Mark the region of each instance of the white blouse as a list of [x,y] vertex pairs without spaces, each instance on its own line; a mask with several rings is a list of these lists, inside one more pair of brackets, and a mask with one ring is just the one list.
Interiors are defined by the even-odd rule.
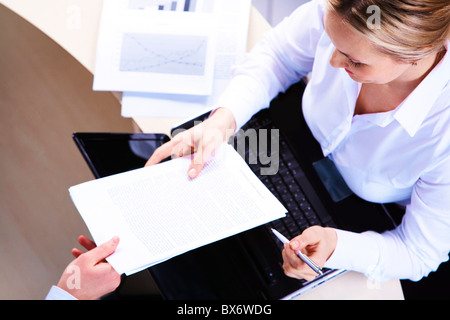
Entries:
[[352,191],[363,199],[373,202],[384,203],[401,201],[407,204],[402,224],[394,230],[380,234],[371,231],[358,234],[337,229],[338,239],[337,247],[325,267],[359,271],[376,281],[384,281],[392,278],[418,280],[437,268],[441,262],[448,260],[450,248],[450,58],[449,52],[410,95],[394,110],[382,113],[353,115],[361,85],[350,78],[345,70],[333,68],[329,62],[334,47],[324,28],[323,21],[325,6],[322,0],[314,0],[302,6],[266,35],[234,70],[235,75],[228,88],[217,102],[217,106],[229,108],[235,116],[238,128],[247,122],[254,113],[266,107],[275,96],[310,72],[310,80],[303,96],[303,110],[304,116],[313,134],[321,146],[324,154],[332,159]]

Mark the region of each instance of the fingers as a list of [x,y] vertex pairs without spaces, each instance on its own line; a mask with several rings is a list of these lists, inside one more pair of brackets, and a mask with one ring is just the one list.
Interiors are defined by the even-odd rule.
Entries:
[[189,145],[181,144],[177,144],[179,145],[175,146],[171,156],[173,157],[171,158],[178,158],[194,153],[194,148]]
[[304,230],[302,234],[292,239],[289,244],[286,244],[283,253],[283,260],[284,262],[283,267],[286,275],[295,278],[302,278],[308,280],[308,281],[314,279],[317,275],[312,269],[297,256],[296,251],[300,251],[308,256],[312,260],[320,266],[324,265],[329,254],[325,233],[326,229],[316,226]]
[[195,141],[193,130],[189,130],[176,135],[173,139],[156,149],[145,165],[145,167],[149,166],[154,165],[171,156],[175,158],[190,154],[194,151]]
[[298,257],[294,250],[290,248],[289,244],[286,244],[284,249],[282,253],[283,259],[283,268],[286,275],[293,278],[304,279],[310,281],[314,279],[317,275],[311,268]]
[[175,158],[196,152],[187,171],[190,178],[196,178],[202,170],[205,164],[210,158],[219,145],[225,140],[220,130],[213,128],[205,128],[200,125],[189,130],[179,134],[172,140],[163,145],[156,150],[147,162],[145,166],[149,166],[157,163],[170,156]]
[[[95,242],[94,242],[83,235],[80,235],[78,239],[79,244],[89,251],[95,248],[96,246]],[[84,252],[76,248],[73,248],[72,251],[72,255],[76,258],[77,258],[84,253]]]
[[324,236],[323,232],[323,228],[318,226],[314,226],[309,228],[308,228],[302,232],[302,234],[292,239],[289,244],[291,249],[295,251],[295,250],[299,250],[312,257],[317,252],[317,248],[320,242],[323,241]]
[[100,262],[112,254],[116,249],[119,243],[119,238],[117,237],[113,237],[112,239],[93,249],[86,253],[85,252],[86,258],[87,259],[89,259],[93,265],[98,264],[96,263]]
[[76,258],[77,258],[83,254],[83,253],[85,253],[80,250],[76,248],[73,248],[72,251],[72,255]]
[[188,171],[188,175],[191,179],[197,177],[202,170],[206,162],[210,160],[214,153],[221,144],[225,142],[223,133],[219,130],[215,128],[209,128],[203,132],[201,140],[198,143],[198,147],[189,167]]
[[94,249],[96,246],[95,242],[94,242],[83,235],[80,235],[78,239],[79,244],[83,246],[85,249],[90,250]]
[[188,176],[192,179],[196,178],[202,170],[205,164],[209,159],[212,154],[213,150],[210,150],[213,148],[204,148],[204,144],[202,144],[195,154],[188,169]]
[[228,140],[234,134],[236,127],[236,122],[233,113],[229,110],[225,108],[217,108],[211,114],[209,118],[201,123],[196,125],[188,130],[177,134],[173,139],[157,149],[144,166],[148,166],[156,164],[170,156],[179,157],[196,152],[192,162],[188,170],[188,176],[192,178],[196,178],[203,168],[206,162],[211,156],[216,148],[223,142]]
[[178,142],[176,140],[172,140],[164,144],[155,150],[152,155],[147,162],[146,161],[145,167],[157,164],[159,163],[166,158],[172,155],[172,151],[174,147]]

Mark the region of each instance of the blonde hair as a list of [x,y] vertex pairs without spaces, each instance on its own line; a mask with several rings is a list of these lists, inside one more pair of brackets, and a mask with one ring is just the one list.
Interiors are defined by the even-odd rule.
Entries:
[[[449,37],[450,11],[450,0],[328,0],[328,7],[339,15],[357,32],[361,34],[380,51],[391,56],[398,61],[411,62],[419,60],[433,53],[445,53],[444,45]],[[370,15],[368,8],[375,8],[379,8],[380,18],[378,27],[372,29],[368,24],[368,19]]]

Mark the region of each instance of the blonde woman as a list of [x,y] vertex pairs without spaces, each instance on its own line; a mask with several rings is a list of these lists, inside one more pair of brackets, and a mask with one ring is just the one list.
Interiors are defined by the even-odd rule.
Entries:
[[[355,233],[329,228],[311,227],[290,242],[283,252],[285,273],[289,276],[310,279],[316,274],[295,256],[293,249],[300,249],[322,266],[362,272],[375,281],[384,281],[392,278],[418,280],[437,269],[440,263],[447,260],[450,246],[450,55],[447,51],[449,43],[450,2],[446,0],[314,0],[302,6],[265,36],[240,65],[235,68],[235,76],[227,90],[217,103],[218,107],[210,118],[202,124],[203,133],[185,140],[182,136],[163,146],[150,158],[148,164],[153,164],[174,153],[181,154],[201,149],[194,158],[188,172],[191,177],[197,176],[217,143],[208,138],[208,128],[218,128],[224,132],[223,141],[228,138],[226,133],[238,129],[256,112],[269,105],[270,100],[307,74],[312,73],[302,100],[304,118],[326,157],[332,159],[352,191],[363,199],[378,203],[399,202],[405,206],[405,214],[401,224],[396,229],[381,234],[374,232]],[[185,137],[195,131],[186,131]]]

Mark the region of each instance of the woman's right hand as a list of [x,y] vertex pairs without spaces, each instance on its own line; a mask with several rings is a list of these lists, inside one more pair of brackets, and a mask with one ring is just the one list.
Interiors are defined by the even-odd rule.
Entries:
[[198,176],[205,164],[210,158],[221,144],[226,141],[235,133],[236,125],[234,117],[230,110],[223,108],[217,108],[208,119],[197,125],[185,131],[178,134],[170,141],[159,147],[155,151],[147,162],[145,166],[155,165],[171,155],[174,158],[195,153],[187,172],[190,178],[194,178]]

